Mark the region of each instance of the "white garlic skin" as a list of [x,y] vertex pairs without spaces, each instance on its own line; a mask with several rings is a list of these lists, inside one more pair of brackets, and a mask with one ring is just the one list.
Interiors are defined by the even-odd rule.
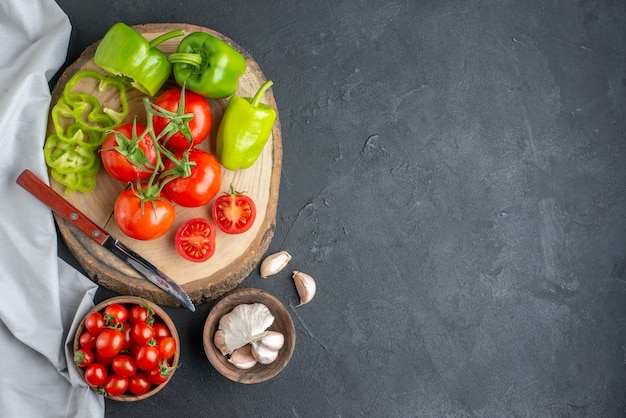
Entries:
[[252,343],[252,349],[251,351],[253,356],[259,363],[267,365],[271,363],[277,359],[278,355],[278,350],[274,350],[265,346],[260,341],[256,341]]
[[315,295],[316,291],[316,283],[312,276],[302,272],[294,271],[292,275],[298,294],[300,298],[300,302],[299,306],[309,303]]
[[262,338],[257,340],[266,347],[273,350],[278,351],[283,347],[284,343],[284,335],[277,331],[268,331],[266,335]]
[[252,347],[249,343],[243,346],[233,351],[233,352],[228,360],[229,362],[239,369],[245,370],[249,369],[253,367],[257,364],[257,361],[252,354]]
[[260,274],[262,278],[266,278],[272,275],[276,274],[285,268],[291,259],[291,255],[286,251],[281,251],[270,255],[265,258],[261,264],[260,269]]

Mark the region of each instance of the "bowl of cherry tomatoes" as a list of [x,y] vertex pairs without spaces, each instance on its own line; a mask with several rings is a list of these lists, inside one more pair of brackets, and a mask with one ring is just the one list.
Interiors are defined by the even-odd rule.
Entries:
[[180,340],[174,323],[164,310],[152,302],[133,296],[117,296],[100,303],[87,313],[78,326],[73,343],[74,362],[80,374],[92,389],[110,399],[121,401],[135,401],[145,399],[161,391],[171,378],[179,364],[180,350]]

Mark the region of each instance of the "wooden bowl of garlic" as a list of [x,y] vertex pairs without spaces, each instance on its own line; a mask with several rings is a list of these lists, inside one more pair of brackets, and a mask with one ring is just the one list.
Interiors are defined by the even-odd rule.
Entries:
[[205,323],[203,338],[204,349],[210,363],[220,374],[233,381],[246,384],[258,383],[271,379],[284,369],[292,356],[295,346],[295,330],[292,319],[284,306],[277,298],[265,291],[253,288],[237,288],[222,296],[211,308]]

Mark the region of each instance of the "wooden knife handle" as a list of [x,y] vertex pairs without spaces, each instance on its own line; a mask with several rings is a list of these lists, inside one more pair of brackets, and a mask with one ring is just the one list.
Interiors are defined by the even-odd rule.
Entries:
[[15,182],[48,206],[56,213],[75,226],[92,239],[102,245],[105,240],[109,237],[109,234],[93,222],[66,200],[58,193],[40,179],[28,169],[22,172]]

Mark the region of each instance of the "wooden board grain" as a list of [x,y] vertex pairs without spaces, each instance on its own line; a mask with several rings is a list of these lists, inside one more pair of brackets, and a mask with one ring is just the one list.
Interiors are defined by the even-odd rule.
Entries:
[[[194,217],[211,218],[209,205],[198,208],[176,207],[176,220],[171,230],[163,237],[150,241],[138,241],[124,235],[118,228],[113,217],[113,208],[116,197],[127,185],[110,178],[102,168],[98,174],[96,190],[88,194],[76,193],[64,197],[102,228],[152,262],[184,288],[194,303],[203,303],[217,298],[238,285],[256,268],[267,249],[274,233],[282,157],[280,121],[277,117],[271,136],[258,161],[249,169],[233,171],[222,168],[223,179],[220,193],[229,190],[232,183],[238,191],[245,192],[253,198],[257,206],[257,219],[251,230],[239,235],[227,235],[218,230],[215,255],[204,263],[192,263],[179,256],[173,246],[175,230],[185,221]],[[178,306],[177,302],[97,244],[59,217],[56,217],[60,232],[69,249],[90,278],[102,286],[121,294],[140,296],[162,305]],[[194,25],[169,23],[140,25],[132,27],[149,40],[170,30],[182,28],[186,34],[198,31],[205,32],[224,40],[244,55],[247,61],[247,71],[241,78],[237,95],[251,98],[266,79],[258,65],[248,53],[229,38],[211,29]],[[63,73],[53,91],[51,106],[59,99],[68,80],[78,71],[87,69],[101,71],[92,61],[98,41],[85,50],[78,59]],[[214,122],[209,138],[198,147],[214,153],[217,130],[228,100],[209,100]],[[125,121],[132,121],[136,116],[138,122],[145,122],[144,95],[129,87],[128,94],[130,112]],[[103,104],[115,108],[119,102],[117,96],[105,92],[98,92],[95,85],[82,84],[78,87],[98,97]],[[168,54],[174,52],[181,38],[175,38],[160,45],[159,49]],[[265,94],[262,101],[276,109],[276,103],[271,90]],[[64,188],[50,177],[51,186],[63,194]],[[175,86],[173,78],[160,91]],[[54,131],[49,119],[48,134]]]

